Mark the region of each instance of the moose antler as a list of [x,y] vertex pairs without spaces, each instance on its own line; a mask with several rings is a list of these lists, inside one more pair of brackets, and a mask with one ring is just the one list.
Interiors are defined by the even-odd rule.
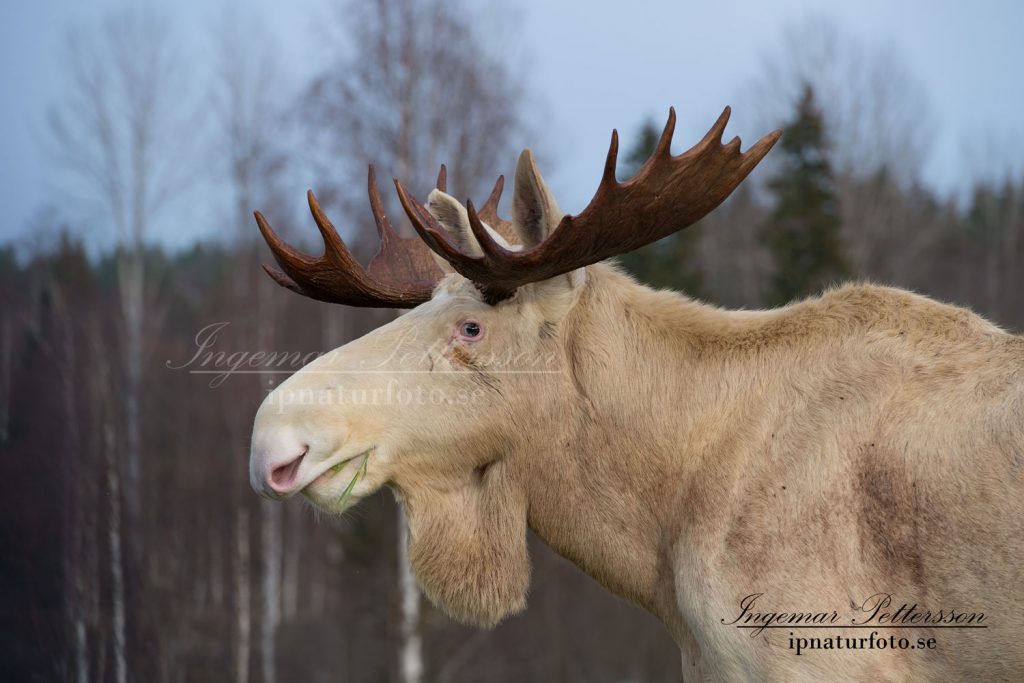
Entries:
[[495,230],[510,243],[517,243],[519,239],[514,230],[511,222],[500,217],[497,213],[498,206],[504,185],[504,176],[500,175],[497,180],[491,193],[479,212],[480,219]]
[[[478,214],[481,220],[496,231],[510,243],[516,243],[519,239],[514,230],[511,222],[498,216],[497,210],[504,186],[504,174],[499,176],[488,198]],[[436,187],[443,192],[447,192],[446,181],[446,166],[442,164]]]
[[[430,254],[430,249],[450,263],[455,270],[475,283],[491,304],[511,296],[519,286],[556,276],[638,248],[693,224],[724,201],[773,146],[782,132],[769,133],[745,153],[741,153],[739,137],[722,146],[721,137],[730,115],[728,106],[700,143],[677,157],[670,152],[676,117],[674,107],[654,152],[632,179],[620,184],[615,176],[619,140],[614,130],[603,175],[594,198],[578,216],[566,215],[542,243],[521,251],[511,251],[498,244],[486,229],[485,222],[509,240],[516,241],[511,224],[496,214],[505,179],[501,175],[480,212],[467,200],[470,225],[483,255],[468,255],[455,246],[440,223],[395,180],[398,197],[421,239],[399,237],[385,214],[372,165],[368,175],[368,194],[381,244],[366,270],[355,260],[310,191],[307,200],[326,247],[323,256],[313,258],[289,246],[278,237],[258,211],[256,221],[283,272],[263,266],[279,284],[313,299],[356,306],[409,308],[429,300],[434,286],[443,275]],[[445,191],[447,170],[442,164],[436,185]]]
[[[365,270],[353,256],[319,205],[311,190],[307,194],[310,209],[324,241],[325,251],[321,257],[311,257],[295,249],[280,239],[260,212],[254,213],[261,232],[283,272],[265,265],[264,270],[279,284],[304,296],[331,303],[368,307],[411,308],[430,299],[434,287],[443,274],[426,245],[418,238],[402,238],[397,234],[384,211],[372,164],[368,172],[368,195],[380,242],[379,250]],[[510,222],[499,217],[497,210],[505,178],[500,176],[479,215],[511,242],[515,235]],[[436,189],[447,191],[447,168],[442,164],[437,178]]]
[[613,132],[604,172],[595,196],[584,210],[576,216],[566,215],[543,243],[521,251],[511,251],[498,244],[486,230],[472,202],[466,202],[470,225],[482,251],[480,257],[462,252],[449,238],[441,224],[395,180],[400,201],[418,233],[432,250],[450,263],[455,270],[478,285],[488,302],[495,303],[512,295],[517,288],[531,282],[541,281],[649,244],[695,223],[720,204],[754,168],[781,136],[780,130],[767,135],[742,154],[738,137],[723,146],[721,137],[730,115],[728,106],[700,143],[677,157],[669,152],[676,119],[674,108],[670,109],[668,121],[654,152],[632,179],[620,184],[615,177],[618,142],[617,130]]
[[[375,172],[371,164],[368,174],[368,188],[369,200],[380,240],[379,250],[365,271],[352,255],[330,221],[320,207],[311,190],[307,196],[311,212],[322,236],[325,248],[321,257],[308,256],[288,245],[277,236],[260,212],[255,213],[256,220],[262,233],[283,273],[268,266],[263,267],[277,283],[302,295],[323,301],[356,306],[399,308],[412,308],[430,299],[434,286],[443,274],[425,245],[419,238],[400,238],[385,214],[376,181]],[[442,165],[437,186],[442,189],[445,184],[446,169]]]

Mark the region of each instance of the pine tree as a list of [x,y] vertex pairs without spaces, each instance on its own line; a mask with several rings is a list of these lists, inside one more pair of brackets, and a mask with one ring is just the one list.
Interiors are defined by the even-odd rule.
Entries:
[[[639,280],[654,287],[678,290],[699,298],[702,292],[702,273],[696,259],[697,243],[701,228],[699,223],[648,246],[619,257],[618,262]],[[651,119],[642,125],[637,142],[630,150],[619,173],[620,178],[632,177],[653,152],[662,132]]]
[[806,85],[794,120],[785,128],[777,154],[782,167],[767,185],[775,199],[775,207],[761,231],[760,237],[772,256],[774,269],[765,297],[765,303],[772,305],[784,304],[795,298],[816,293],[829,283],[847,276],[849,269],[843,254],[840,233],[841,222],[838,199],[830,165],[823,118],[815,103],[813,89]]

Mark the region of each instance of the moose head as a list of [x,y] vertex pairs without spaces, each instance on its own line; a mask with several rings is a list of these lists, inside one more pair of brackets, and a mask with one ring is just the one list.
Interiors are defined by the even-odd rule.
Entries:
[[[326,511],[339,512],[386,485],[394,490],[410,520],[410,563],[426,594],[455,617],[487,626],[524,607],[530,570],[526,544],[527,526],[615,591],[649,607],[656,603],[654,566],[643,546],[655,522],[636,512],[636,502],[663,493],[651,467],[675,456],[668,426],[681,419],[671,404],[679,378],[663,376],[671,341],[659,331],[658,302],[675,294],[653,292],[636,284],[604,260],[648,244],[695,223],[727,198],[773,146],[780,133],[771,133],[742,154],[738,137],[723,146],[721,138],[729,117],[728,107],[700,143],[677,157],[669,152],[676,118],[673,110],[653,154],[630,181],[616,181],[617,135],[614,131],[596,196],[579,215],[563,215],[527,149],[517,164],[510,222],[497,216],[502,178],[481,211],[446,194],[444,168],[424,207],[396,180],[397,195],[419,237],[399,238],[385,214],[371,166],[368,195],[380,238],[380,250],[365,270],[352,256],[310,192],[309,204],[326,249],[315,259],[284,244],[258,212],[255,218],[282,271],[266,268],[278,283],[306,297],[344,305],[411,309],[400,318],[308,364],[267,396],[255,419],[250,464],[252,487],[275,500],[301,494]],[[637,453],[651,464],[637,467]]]

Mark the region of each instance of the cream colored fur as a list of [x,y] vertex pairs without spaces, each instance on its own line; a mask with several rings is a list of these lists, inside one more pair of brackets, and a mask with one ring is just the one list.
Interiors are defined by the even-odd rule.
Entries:
[[[432,301],[306,367],[274,392],[257,415],[255,432],[286,427],[306,435],[311,466],[335,464],[371,448],[366,477],[354,488],[355,501],[388,484],[397,492],[409,515],[412,567],[429,598],[460,620],[487,626],[525,608],[529,579],[526,528],[612,591],[657,615],[680,645],[685,680],[1015,680],[1024,669],[1024,342],[970,312],[903,291],[864,284],[848,285],[774,311],[726,312],[671,292],[652,292],[605,263],[580,272],[528,286],[494,307],[483,303],[473,284],[452,273],[441,282]],[[786,647],[789,630],[766,631],[757,637],[728,625],[745,595],[764,593],[762,608],[783,611],[839,610],[844,624],[855,614],[849,606],[881,591],[927,607],[984,612],[991,628],[974,630],[919,629],[894,632],[909,637],[936,636],[936,651],[810,651],[798,657]],[[520,234],[541,239],[561,217],[529,158],[517,173],[514,217]],[[390,400],[298,403],[287,400],[305,392],[314,397],[342,385],[356,393],[415,387],[473,397],[463,404],[405,405]],[[351,460],[336,474],[319,477],[303,493],[329,511],[359,466]],[[459,239],[470,239],[463,212],[431,209]],[[460,323],[470,318],[482,324],[484,336],[474,343],[457,339]]]

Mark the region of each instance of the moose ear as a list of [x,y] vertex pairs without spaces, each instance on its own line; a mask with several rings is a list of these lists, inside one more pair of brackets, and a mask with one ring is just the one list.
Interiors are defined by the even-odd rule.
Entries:
[[539,172],[531,150],[526,149],[521,154],[516,167],[512,211],[513,226],[525,248],[533,247],[543,241],[558,224],[564,215]]
[[[537,167],[532,151],[526,148],[521,154],[516,167],[514,192],[512,208],[513,227],[525,249],[543,242],[558,225],[564,215],[542,177]],[[585,280],[585,269],[579,268],[561,276],[529,285],[541,291],[558,291],[578,289]]]
[[[459,250],[468,255],[477,256],[482,255],[482,251],[471,229],[466,208],[453,197],[440,190],[435,189],[429,194],[426,207],[429,212],[446,230]],[[496,242],[503,247],[515,252],[521,248],[517,245],[512,245],[486,223],[485,227]],[[449,263],[437,255],[433,254],[435,259],[446,274],[454,271]]]

